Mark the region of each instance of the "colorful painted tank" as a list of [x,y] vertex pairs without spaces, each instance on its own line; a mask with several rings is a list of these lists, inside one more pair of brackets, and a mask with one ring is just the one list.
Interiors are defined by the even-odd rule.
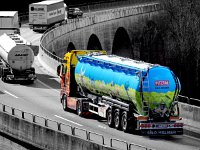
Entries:
[[168,68],[163,66],[146,63],[142,61],[138,61],[113,55],[90,55],[86,56],[82,56],[78,58],[78,62],[75,69],[75,78],[77,83],[91,92],[91,93],[103,95],[112,96],[123,101],[132,101],[136,107],[136,112],[143,115],[144,113],[142,106],[145,101],[148,101],[148,104],[146,103],[150,108],[152,110],[156,109],[161,103],[165,103],[168,109],[174,100],[178,95],[180,91],[180,84],[179,80],[172,71]]

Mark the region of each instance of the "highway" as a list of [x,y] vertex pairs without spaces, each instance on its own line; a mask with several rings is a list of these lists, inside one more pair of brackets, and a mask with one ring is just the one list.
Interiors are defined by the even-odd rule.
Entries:
[[[88,118],[82,118],[78,116],[73,112],[64,112],[61,104],[59,98],[60,93],[59,92],[60,87],[59,82],[59,78],[54,76],[45,68],[39,62],[37,56],[35,56],[34,66],[36,69],[37,79],[34,84],[30,85],[15,83],[5,83],[0,80],[0,102],[6,105],[28,112],[57,121],[62,123],[71,125],[78,128],[81,128],[104,135],[105,139],[105,144],[109,145],[110,141],[110,138],[114,138],[122,140],[131,143],[139,144],[149,148],[160,150],[160,149],[165,150],[199,150],[200,146],[200,139],[197,139],[183,135],[181,136],[171,136],[163,137],[165,136],[157,137],[148,137],[126,133],[122,131],[117,130],[113,128],[109,128],[105,120],[100,120],[94,117]],[[27,27],[21,27],[21,34],[26,40],[31,42],[34,45],[39,45],[39,41],[42,34],[36,33]],[[116,147],[123,149],[127,146],[123,143],[116,143]]]

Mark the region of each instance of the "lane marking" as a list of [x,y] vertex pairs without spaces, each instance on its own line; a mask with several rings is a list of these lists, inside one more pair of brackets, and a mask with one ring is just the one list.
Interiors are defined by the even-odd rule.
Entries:
[[67,119],[57,115],[53,115],[56,117],[64,120],[77,125],[80,126],[84,126],[80,124]]
[[5,90],[4,91],[4,92],[12,96],[12,97],[19,98],[13,94],[12,94],[9,92]]

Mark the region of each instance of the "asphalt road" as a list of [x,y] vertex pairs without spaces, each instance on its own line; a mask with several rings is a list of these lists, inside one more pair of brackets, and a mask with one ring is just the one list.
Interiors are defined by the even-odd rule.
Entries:
[[[36,55],[34,65],[35,66],[38,79],[31,85],[22,84],[18,83],[5,83],[0,80],[0,102],[6,105],[31,113],[54,120],[61,123],[68,124],[72,126],[94,132],[103,135],[105,139],[105,144],[110,145],[110,138],[114,138],[119,139],[125,141],[129,143],[135,143],[150,148],[160,150],[160,149],[165,150],[199,150],[200,146],[200,139],[197,139],[183,135],[181,136],[153,137],[149,137],[131,134],[108,127],[106,121],[94,117],[88,118],[82,118],[78,116],[73,112],[64,112],[60,103],[59,98],[59,91],[60,87],[59,82],[59,78],[54,76],[48,72],[48,69],[43,67],[38,61]],[[25,39],[29,41],[34,45],[38,45],[40,40],[41,34],[34,32],[27,27],[21,28],[21,34]],[[113,143],[114,147],[126,149],[126,143],[114,141]],[[93,137],[95,141],[101,143],[101,138],[97,137]],[[84,138],[84,133],[78,133]]]

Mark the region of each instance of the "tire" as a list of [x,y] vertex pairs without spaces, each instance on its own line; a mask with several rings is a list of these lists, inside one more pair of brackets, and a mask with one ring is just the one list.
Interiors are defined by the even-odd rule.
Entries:
[[121,117],[120,110],[118,109],[116,109],[114,113],[114,124],[115,128],[119,130],[120,128],[121,130]]
[[109,109],[107,113],[107,123],[109,127],[113,127],[114,125],[113,113],[111,109]]
[[67,96],[63,94],[64,95],[60,96],[60,103],[62,103],[63,99]]
[[127,113],[125,110],[122,114],[121,123],[122,130],[125,132],[128,132],[129,127],[128,120]]
[[63,96],[62,101],[61,99],[62,103],[63,109],[65,111],[67,111],[67,103],[66,105],[67,100],[66,96]]
[[82,108],[80,100],[79,102],[78,100],[77,105],[76,111],[78,116],[83,116]]

